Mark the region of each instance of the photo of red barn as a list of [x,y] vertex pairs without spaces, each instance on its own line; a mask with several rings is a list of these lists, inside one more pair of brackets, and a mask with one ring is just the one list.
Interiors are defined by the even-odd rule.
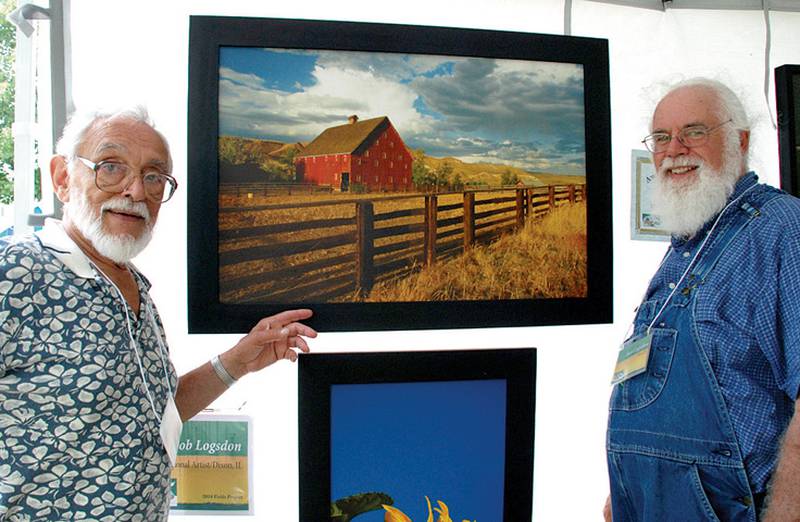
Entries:
[[319,185],[330,185],[334,190],[349,191],[351,186],[358,186],[368,191],[406,191],[412,189],[412,156],[387,116],[360,121],[356,115],[348,117],[349,123],[326,129],[318,136],[295,158],[296,180]]

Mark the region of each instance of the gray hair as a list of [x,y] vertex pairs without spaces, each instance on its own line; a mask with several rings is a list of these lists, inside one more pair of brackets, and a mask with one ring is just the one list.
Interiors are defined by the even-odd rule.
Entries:
[[718,100],[717,115],[721,120],[731,119],[733,127],[740,131],[750,131],[751,125],[745,109],[739,97],[726,85],[719,81],[708,78],[701,77],[697,77],[682,81],[672,86],[662,99],[674,92],[686,88],[700,88],[712,91]]
[[161,132],[155,129],[155,125],[149,115],[147,108],[141,105],[112,109],[95,108],[87,110],[75,111],[64,128],[61,136],[56,145],[56,154],[63,157],[69,162],[75,159],[88,130],[98,121],[117,119],[125,119],[146,124],[159,136],[167,151],[171,168],[172,161],[168,142]]

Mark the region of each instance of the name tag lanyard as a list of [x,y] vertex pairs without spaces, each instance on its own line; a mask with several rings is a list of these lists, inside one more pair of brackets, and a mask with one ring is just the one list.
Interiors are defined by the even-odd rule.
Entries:
[[[713,232],[717,226],[721,218],[729,208],[738,202],[747,192],[756,187],[756,183],[748,188],[743,192],[738,197],[727,204],[718,215],[709,231],[706,235],[697,251],[680,278],[659,310],[654,316],[647,329],[648,336],[650,331],[673,297],[675,293],[682,284],[702,252]],[[671,248],[659,267],[660,269],[673,249]]]
[[[127,302],[124,297],[121,291],[111,279],[96,266],[95,267],[111,285],[115,289],[121,300],[123,305],[123,309],[125,313],[127,330],[130,338],[130,345],[134,352],[146,393],[156,419],[160,418],[149,387],[142,361],[138,348],[138,344],[133,333],[132,323],[129,315]],[[165,377],[165,382],[169,392],[169,398],[173,397],[169,376],[167,370],[167,361],[165,357],[165,348],[152,311],[149,301],[145,299],[145,314],[150,322],[158,341],[159,347],[159,352]],[[134,276],[138,282],[138,278],[134,273]]]
[[[620,383],[645,371],[648,363],[650,347],[652,342],[652,328],[674,296],[676,291],[680,288],[706,246],[708,241],[723,215],[730,207],[736,203],[750,190],[757,185],[752,185],[739,196],[726,205],[718,215],[690,262],[662,305],[652,319],[643,335],[631,339],[627,339],[620,348],[617,361],[612,378],[612,385]],[[670,247],[655,273],[660,271],[674,249]],[[641,302],[646,298],[647,292],[646,289]],[[635,327],[632,323],[628,331]],[[647,285],[648,289],[653,280]]]

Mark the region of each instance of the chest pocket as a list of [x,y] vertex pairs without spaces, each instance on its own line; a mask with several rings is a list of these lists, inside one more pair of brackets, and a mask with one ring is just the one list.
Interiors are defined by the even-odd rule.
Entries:
[[[652,338],[646,371],[614,386],[610,403],[610,410],[632,411],[643,408],[653,402],[661,392],[668,378],[675,350],[677,334],[675,330],[663,328],[655,328],[651,329]],[[646,301],[639,307],[634,323],[634,337],[644,336],[653,318],[660,308],[658,301]]]

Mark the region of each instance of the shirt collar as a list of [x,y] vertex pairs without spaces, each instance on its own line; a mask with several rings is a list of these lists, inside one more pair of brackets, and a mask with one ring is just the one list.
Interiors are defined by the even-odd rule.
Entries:
[[[85,254],[66,232],[61,221],[47,217],[44,227],[35,233],[45,249],[46,248],[68,268],[79,277],[86,279],[103,279],[103,275],[94,266]],[[129,261],[126,265],[146,290],[151,289],[152,283]]]
[[[704,238],[719,214],[715,214],[712,218],[707,221],[691,238],[678,237],[674,236],[671,237],[671,243],[673,248],[684,248],[688,246],[693,247],[694,243],[698,242]],[[749,171],[738,180],[735,185],[732,193],[727,200],[726,205],[740,196],[758,182],[758,177],[753,171]]]
[[94,269],[88,258],[73,240],[69,236],[64,229],[61,221],[49,218],[47,218],[43,228],[35,233],[44,247],[46,248],[68,268],[78,276],[87,279],[100,277]]

